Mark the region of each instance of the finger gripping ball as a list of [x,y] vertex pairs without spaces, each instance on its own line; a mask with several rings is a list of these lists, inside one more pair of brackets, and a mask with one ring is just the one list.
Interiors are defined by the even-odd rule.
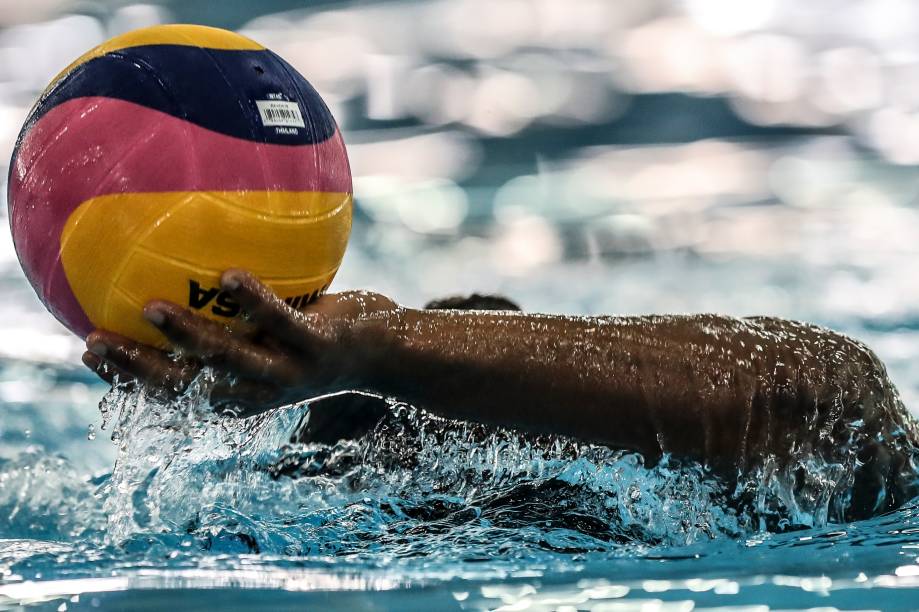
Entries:
[[239,306],[218,287],[221,271],[233,267],[247,268],[296,308],[315,298],[327,289],[343,258],[351,226],[351,176],[343,140],[326,105],[308,82],[280,57],[245,37],[219,29],[186,25],[167,25],[143,29],[119,36],[86,53],[54,79],[34,106],[20,134],[11,162],[7,200],[15,247],[25,273],[44,304],[62,323],[83,337],[95,328],[109,329],[141,341],[161,345],[164,339],[141,318],[144,303],[158,297],[182,304],[209,318],[231,323],[241,315]]

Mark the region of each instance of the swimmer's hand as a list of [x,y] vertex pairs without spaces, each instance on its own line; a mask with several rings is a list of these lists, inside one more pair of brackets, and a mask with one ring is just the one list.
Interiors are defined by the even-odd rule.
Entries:
[[205,364],[222,374],[211,393],[211,403],[218,411],[239,416],[248,416],[275,407],[353,387],[359,374],[360,351],[353,350],[351,339],[361,336],[365,339],[375,334],[372,318],[374,314],[395,311],[398,307],[393,301],[381,295],[367,292],[353,292],[325,295],[302,311],[293,309],[252,275],[242,270],[229,270],[222,276],[221,285],[241,306],[255,328],[246,334],[232,332],[227,327],[170,302],[152,301],[144,308],[144,317],[165,335],[181,354],[177,357],[106,330],[93,331],[86,340],[88,350],[83,356],[84,363],[106,381],[140,381],[165,394],[180,394]]

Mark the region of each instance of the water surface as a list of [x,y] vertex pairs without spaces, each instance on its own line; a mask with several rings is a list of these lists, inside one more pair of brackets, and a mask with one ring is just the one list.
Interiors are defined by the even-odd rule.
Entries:
[[[890,514],[851,524],[828,523],[819,494],[799,500],[784,482],[764,475],[755,485],[762,505],[738,512],[723,487],[698,466],[666,461],[649,469],[635,455],[558,440],[526,441],[509,432],[484,432],[464,426],[441,427],[402,405],[369,438],[332,447],[291,447],[287,438],[305,407],[288,407],[245,422],[217,419],[205,410],[196,391],[174,406],[161,406],[136,393],[115,392],[106,396],[106,429],[97,405],[108,389],[77,365],[81,347],[38,306],[7,245],[0,267],[3,294],[0,355],[0,568],[3,605],[24,602],[50,607],[214,605],[227,608],[374,605],[391,608],[613,609],[642,602],[664,610],[765,604],[773,607],[910,608],[919,595],[919,506],[914,502]],[[359,215],[352,244],[335,288],[376,289],[412,306],[446,294],[476,291],[504,292],[530,311],[599,314],[713,311],[736,315],[769,314],[825,324],[863,339],[884,359],[909,408],[919,407],[917,252],[917,217],[910,198],[800,204],[773,197],[753,204],[728,198],[707,200],[691,210],[631,202],[597,217],[562,208],[472,216],[458,235],[425,235],[369,217],[385,203],[376,202]],[[874,162],[853,158],[862,181],[880,193],[904,185],[897,170],[879,177]],[[774,164],[794,158],[797,150],[748,147]],[[781,529],[764,530],[768,513],[785,512]],[[810,466],[816,479],[825,466]]]

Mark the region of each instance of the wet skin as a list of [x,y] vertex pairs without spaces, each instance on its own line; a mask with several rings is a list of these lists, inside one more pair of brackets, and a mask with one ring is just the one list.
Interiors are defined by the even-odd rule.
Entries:
[[219,409],[245,417],[274,407],[340,391],[355,390],[398,399],[447,418],[467,420],[534,433],[553,433],[640,452],[651,463],[665,453],[701,461],[726,478],[772,461],[781,468],[807,454],[838,462],[855,447],[860,467],[853,483],[852,517],[864,516],[899,504],[914,493],[909,462],[919,435],[879,360],[866,346],[850,338],[813,325],[766,317],[740,319],[714,315],[622,317],[570,317],[501,312],[407,309],[380,295],[361,291],[327,295],[300,311],[293,310],[253,276],[238,269],[224,273],[221,286],[239,302],[253,324],[254,332],[239,334],[174,304],[155,300],[143,313],[184,355],[180,359],[101,329],[88,336],[84,363],[109,381],[117,372],[160,389],[179,393],[204,363],[230,375],[213,390],[211,401]]

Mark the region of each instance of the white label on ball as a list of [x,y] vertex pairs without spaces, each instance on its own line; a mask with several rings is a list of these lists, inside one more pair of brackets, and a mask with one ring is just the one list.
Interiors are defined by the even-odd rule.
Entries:
[[305,127],[304,121],[298,104],[294,102],[279,100],[255,100],[264,126],[278,126]]

